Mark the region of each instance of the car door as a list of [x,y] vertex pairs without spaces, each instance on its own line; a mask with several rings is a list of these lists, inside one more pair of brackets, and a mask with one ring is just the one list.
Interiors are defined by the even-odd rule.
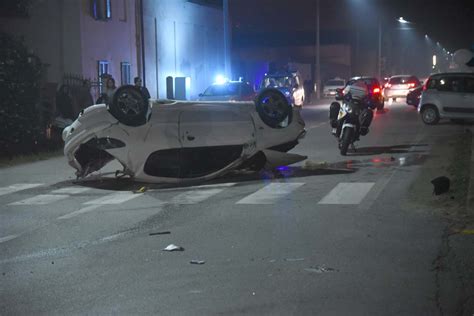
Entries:
[[246,145],[255,140],[255,128],[251,117],[249,111],[251,104],[197,104],[180,112],[179,125],[179,131],[181,146],[180,158],[181,170],[181,178],[193,178],[200,177],[214,173],[225,168],[240,158]]
[[462,92],[460,96],[460,101],[466,113],[470,118],[474,118],[474,76],[466,76],[464,79],[463,88]]
[[445,75],[437,79],[437,84],[438,96],[443,112],[447,113],[451,117],[463,117],[470,112],[469,107],[466,107],[463,101],[464,80],[464,76],[450,75]]

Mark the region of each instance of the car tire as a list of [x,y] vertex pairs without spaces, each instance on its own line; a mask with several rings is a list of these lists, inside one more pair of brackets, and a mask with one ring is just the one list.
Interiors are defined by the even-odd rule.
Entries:
[[431,105],[428,105],[423,107],[420,113],[421,114],[421,118],[424,123],[428,125],[434,125],[438,123],[440,118],[439,113],[436,107]]
[[381,104],[377,106],[377,111],[383,111],[384,109],[384,102],[381,103]]
[[259,115],[260,119],[268,126],[272,128],[280,128],[285,127],[280,124],[288,119],[287,126],[291,123],[292,113],[292,107],[289,103],[285,96],[278,90],[273,88],[269,88],[261,91],[257,97],[255,102],[256,110]]
[[146,123],[150,112],[150,107],[148,98],[137,87],[130,85],[119,87],[115,93],[114,93],[112,102],[109,105],[109,112],[121,123],[128,126],[134,126],[132,127],[140,126]]

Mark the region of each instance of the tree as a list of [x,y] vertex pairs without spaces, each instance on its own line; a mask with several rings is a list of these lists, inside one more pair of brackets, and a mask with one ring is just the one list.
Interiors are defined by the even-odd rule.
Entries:
[[0,33],[0,145],[0,156],[7,157],[11,157],[17,154],[24,154],[37,151],[40,144],[44,137],[44,129],[41,124],[36,106],[39,99],[40,86],[42,74],[44,67],[39,58],[29,52],[23,41],[12,37],[4,33]]

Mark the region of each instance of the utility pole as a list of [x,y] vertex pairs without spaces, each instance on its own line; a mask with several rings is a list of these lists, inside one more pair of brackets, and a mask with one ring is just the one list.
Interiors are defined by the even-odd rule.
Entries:
[[223,12],[224,34],[224,61],[225,73],[225,77],[232,80],[231,59],[231,32],[229,8],[229,0],[223,0]]
[[378,75],[378,79],[381,80],[382,80],[382,24],[381,19],[379,16],[378,27],[378,59],[377,57],[378,63],[377,67]]
[[316,88],[317,88],[316,92],[316,96],[317,100],[320,100],[321,96],[321,80],[320,49],[320,0],[316,0],[316,32]]

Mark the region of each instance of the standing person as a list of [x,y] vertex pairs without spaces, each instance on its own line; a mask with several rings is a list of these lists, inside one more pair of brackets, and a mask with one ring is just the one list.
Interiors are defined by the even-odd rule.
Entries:
[[104,92],[105,92],[110,103],[112,101],[113,97],[114,94],[117,89],[116,85],[115,84],[115,79],[111,76],[109,76],[106,81],[106,87]]
[[105,78],[105,87],[99,98],[96,102],[96,104],[106,103],[107,104],[111,102],[112,102],[114,93],[117,89],[114,78],[112,76],[108,75]]
[[134,83],[136,87],[138,87],[143,95],[148,99],[150,99],[150,95],[148,89],[146,87],[142,86],[142,81],[140,77],[135,77],[134,79]]

